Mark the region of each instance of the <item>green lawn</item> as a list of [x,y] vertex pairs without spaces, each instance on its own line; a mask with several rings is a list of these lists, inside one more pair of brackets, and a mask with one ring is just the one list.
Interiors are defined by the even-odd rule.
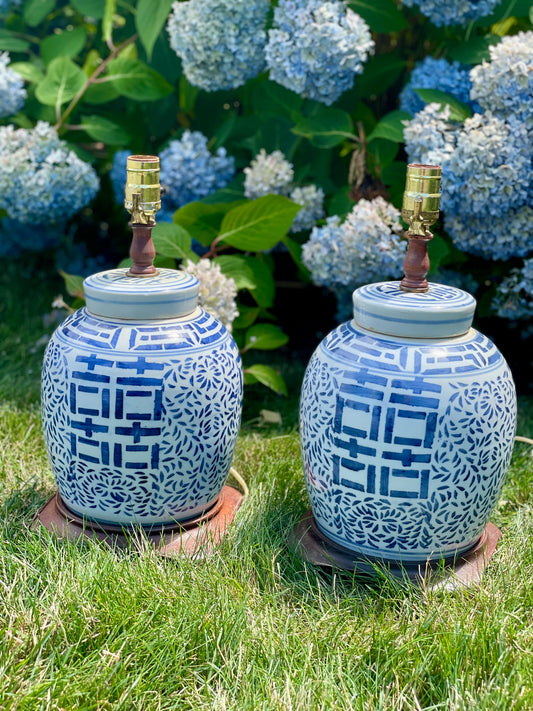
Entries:
[[[492,519],[504,534],[480,588],[450,592],[435,592],[383,579],[371,585],[345,572],[326,573],[306,564],[285,545],[288,531],[308,507],[300,461],[296,418],[301,366],[285,366],[292,385],[288,401],[259,388],[247,390],[243,427],[234,464],[251,489],[222,548],[211,559],[201,562],[161,560],[150,551],[116,553],[94,543],[74,544],[56,539],[46,531],[29,531],[34,513],[54,492],[54,481],[46,457],[39,419],[39,369],[44,347],[38,341],[47,330],[41,319],[61,285],[43,275],[26,280],[9,267],[0,277],[0,439],[0,483],[2,499],[0,526],[0,699],[1,709],[270,709],[410,709],[529,710],[533,708],[533,584],[532,447],[517,443],[505,490]],[[521,400],[518,434],[533,437],[533,400]],[[260,426],[257,415],[262,408],[282,411],[284,425]]]

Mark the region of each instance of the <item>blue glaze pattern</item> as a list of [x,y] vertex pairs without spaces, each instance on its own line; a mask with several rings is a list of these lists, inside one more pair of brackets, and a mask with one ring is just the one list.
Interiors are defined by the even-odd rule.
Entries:
[[216,500],[228,476],[240,423],[242,392],[242,370],[237,346],[223,325],[200,308],[188,317],[155,322],[116,322],[97,318],[82,309],[66,319],[53,336],[46,350],[42,381],[42,410],[45,439],[60,494],[67,505],[77,514],[105,523],[153,525],[188,519],[204,511]]
[[516,418],[516,399],[512,377],[503,357],[490,340],[472,329],[460,338],[425,341],[383,336],[360,329],[353,322],[341,325],[322,342],[310,361],[303,384],[300,411],[302,450],[308,492],[317,525],[330,539],[358,553],[407,562],[454,555],[471,547],[481,534],[498,499],[512,452]]

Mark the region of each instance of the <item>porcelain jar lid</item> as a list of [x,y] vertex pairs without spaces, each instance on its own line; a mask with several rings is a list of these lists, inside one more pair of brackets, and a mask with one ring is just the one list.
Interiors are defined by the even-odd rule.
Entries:
[[476,304],[474,297],[461,289],[441,284],[430,283],[428,291],[424,293],[411,292],[400,289],[400,282],[390,281],[365,285],[353,292],[354,318],[357,324],[367,329],[387,335],[417,338],[444,338],[458,336],[467,332],[471,327]]
[[198,300],[199,283],[197,278],[185,272],[171,269],[160,269],[157,275],[146,277],[127,276],[128,268],[100,272],[87,277],[83,284],[87,308],[90,313],[97,316],[122,319],[145,320],[175,318],[192,313],[197,306]]

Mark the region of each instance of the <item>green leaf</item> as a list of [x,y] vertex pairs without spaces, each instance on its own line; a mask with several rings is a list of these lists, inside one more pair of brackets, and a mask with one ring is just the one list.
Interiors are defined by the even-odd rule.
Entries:
[[72,60],[67,57],[58,57],[50,62],[48,66],[46,76],[36,87],[36,97],[42,103],[48,106],[60,106],[73,98],[84,85],[87,79],[85,74]]
[[193,111],[196,99],[199,93],[199,88],[189,83],[185,75],[181,75],[179,82],[179,104],[181,109],[186,115]]
[[166,257],[183,260],[188,259],[195,262],[199,260],[198,255],[194,254],[191,249],[191,236],[184,228],[172,223],[159,223],[152,229],[152,236],[156,251],[160,255]]
[[206,204],[202,202],[193,202],[187,204],[175,212],[173,219],[174,223],[180,225],[188,231],[192,237],[205,246],[210,246],[213,241],[219,232],[223,217],[227,212],[235,207],[235,203]]
[[385,115],[378,123],[367,139],[369,142],[377,138],[381,138],[398,143],[403,143],[403,132],[405,127],[402,121],[408,121],[413,117],[405,111],[395,110]]
[[485,60],[490,60],[490,54],[489,48],[499,43],[501,38],[492,34],[488,34],[483,36],[473,36],[467,41],[463,41],[455,46],[451,46],[448,53],[449,59],[465,64],[478,64]]
[[254,109],[263,116],[285,116],[289,118],[297,119],[303,103],[303,99],[296,93],[272,81],[267,81],[254,85],[253,94],[253,101]]
[[104,15],[105,9],[105,0],[71,0],[72,6],[80,13],[86,17],[97,19],[101,19]]
[[30,42],[26,40],[17,37],[11,32],[3,28],[0,28],[0,50],[12,52],[24,52],[28,50],[30,46]]
[[252,270],[253,276],[256,286],[250,293],[258,305],[263,308],[268,308],[273,305],[275,293],[275,282],[271,271],[265,262],[258,258],[247,255],[244,257],[248,266]]
[[124,127],[109,119],[98,115],[91,115],[89,116],[82,116],[81,121],[81,125],[84,131],[92,138],[96,141],[100,141],[107,144],[115,146],[127,145],[130,139],[129,135],[124,129]]
[[55,0],[26,0],[23,13],[24,21],[31,27],[37,26],[48,14],[54,10],[55,4]]
[[115,13],[116,7],[116,0],[105,0],[105,4],[103,17],[102,22],[102,35],[105,42],[111,41],[113,30],[113,17]]
[[257,285],[255,281],[252,269],[248,266],[244,257],[231,255],[222,255],[213,259],[214,263],[218,264],[223,274],[227,277],[232,278],[235,282],[237,290],[247,289],[251,290],[255,289]]
[[225,215],[222,222],[220,235],[218,239],[238,249],[255,252],[271,249],[283,238],[288,231],[300,207],[285,197],[277,195],[268,195],[233,208]]
[[69,31],[65,31],[57,34],[53,34],[43,40],[41,44],[41,56],[46,66],[55,58],[60,56],[75,57],[84,47],[87,36],[84,27],[77,27]]
[[349,0],[349,6],[366,21],[372,30],[379,33],[387,33],[400,31],[408,27],[407,21],[393,0],[353,0]]
[[252,326],[246,331],[244,351],[251,349],[268,350],[273,350],[286,344],[289,340],[287,335],[277,326],[273,324],[257,324]]
[[369,163],[373,171],[381,178],[382,172],[388,165],[394,161],[400,149],[400,144],[386,139],[378,138],[368,144],[368,155]]
[[239,305],[239,316],[234,320],[232,325],[233,331],[241,329],[246,329],[250,327],[258,317],[261,311],[260,307],[250,307],[242,305]]
[[174,0],[139,0],[137,4],[137,10],[135,18],[135,25],[139,35],[142,44],[145,49],[148,59],[150,60],[155,42],[165,23]]
[[379,54],[370,58],[365,64],[363,74],[355,78],[355,95],[358,100],[375,95],[381,95],[387,89],[394,84],[401,74],[406,66],[406,61],[397,53],[392,52],[384,54]]
[[17,62],[9,65],[9,68],[16,72],[26,81],[33,83],[40,83],[44,78],[44,74],[38,67],[30,62]]
[[310,140],[313,145],[319,148],[331,148],[341,143],[348,138],[351,139],[355,138],[353,134],[353,126],[351,116],[346,112],[336,108],[320,108],[315,115],[308,117],[304,117],[292,128],[292,132],[297,135],[302,136]]
[[287,387],[281,375],[271,367],[262,364],[258,364],[244,368],[244,380],[246,384],[252,384],[258,382],[264,385],[279,394],[287,396],[288,394]]
[[310,272],[303,263],[302,258],[302,245],[287,236],[283,240],[283,242],[286,246],[293,260],[298,267],[299,277],[302,281],[307,282],[310,280]]
[[466,104],[460,101],[451,95],[441,91],[433,89],[413,89],[419,95],[421,99],[427,103],[437,103],[443,106],[450,106],[450,120],[463,121],[467,118],[471,117],[472,113],[471,108]]
[[69,274],[61,270],[58,271],[64,280],[67,291],[71,296],[80,298],[85,299],[83,288],[84,277],[77,275]]
[[90,85],[84,94],[82,100],[85,103],[95,105],[107,103],[121,96],[114,86],[110,83],[103,83],[101,84],[94,84]]
[[110,81],[116,90],[122,95],[135,101],[154,101],[173,92],[173,87],[157,72],[139,60],[124,58],[116,58],[109,63],[105,81]]

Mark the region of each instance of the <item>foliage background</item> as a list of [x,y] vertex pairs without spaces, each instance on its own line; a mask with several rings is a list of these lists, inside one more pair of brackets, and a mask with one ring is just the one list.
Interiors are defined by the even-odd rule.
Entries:
[[[226,275],[236,279],[240,315],[234,325],[235,336],[244,353],[248,382],[261,381],[281,393],[286,387],[273,369],[255,368],[258,351],[283,347],[289,334],[293,348],[312,346],[334,322],[335,302],[330,293],[310,287],[310,274],[301,262],[301,245],[307,241],[310,231],[287,232],[298,209],[286,196],[272,195],[253,201],[243,198],[244,170],[260,151],[281,151],[294,167],[294,183],[316,185],[325,193],[325,214],[344,217],[360,199],[383,196],[399,207],[405,178],[404,122],[411,117],[399,109],[399,96],[417,62],[431,55],[473,66],[489,58],[489,48],[506,36],[532,29],[530,0],[503,0],[490,15],[465,25],[436,27],[414,7],[407,7],[394,0],[353,0],[346,4],[369,24],[376,48],[351,88],[331,106],[308,99],[270,80],[266,71],[235,89],[208,92],[191,85],[183,73],[180,60],[170,46],[166,23],[172,4],[171,0],[77,0],[54,2],[50,0],[16,1],[2,4],[3,26],[0,30],[0,49],[10,52],[11,66],[24,80],[28,96],[22,110],[1,122],[30,129],[40,120],[50,123],[83,160],[92,164],[100,178],[100,190],[94,200],[65,224],[40,226],[26,244],[29,251],[47,244],[34,236],[44,228],[56,229],[51,248],[40,252],[39,263],[75,276],[118,264],[127,253],[129,238],[124,209],[115,201],[109,174],[115,152],[158,153],[189,129],[206,135],[211,153],[223,147],[236,161],[236,177],[229,186],[178,210],[172,224],[160,225],[155,232],[160,264],[169,266],[188,258],[198,262],[198,255],[191,247],[191,237],[200,242]],[[529,388],[529,379],[519,375],[532,364],[525,354],[532,335],[523,322],[497,319],[491,306],[499,284],[521,260],[496,261],[460,252],[439,224],[430,249],[433,274],[452,268],[461,283],[477,288],[479,326],[500,344],[510,344],[506,356],[522,353],[514,371],[522,388]],[[472,110],[449,94],[427,90],[423,97],[451,107],[454,117],[463,121]],[[80,294],[80,278],[70,278],[66,283],[72,295]],[[309,305],[314,309],[315,320],[293,316]],[[229,235],[237,225],[238,237]]]

